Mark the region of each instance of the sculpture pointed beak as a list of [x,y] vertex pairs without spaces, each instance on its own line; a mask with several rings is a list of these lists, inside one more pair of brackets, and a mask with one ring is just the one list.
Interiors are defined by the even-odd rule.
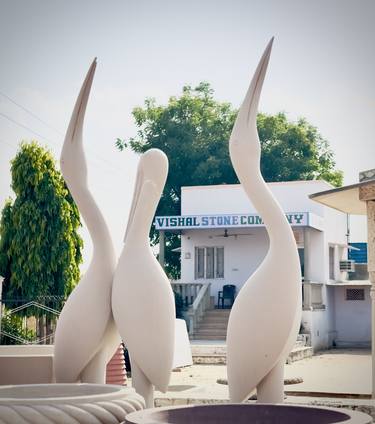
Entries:
[[126,229],[124,239],[125,243],[130,228],[131,228],[135,213],[138,203],[139,198],[142,188],[144,180],[144,176],[142,162],[142,157],[141,160],[138,166],[135,185],[133,196],[133,200],[131,206],[129,214],[128,221]]
[[87,105],[96,67],[96,57],[90,67],[82,86],[77,99],[75,105],[66,134],[60,158],[60,166],[65,180],[68,185],[74,180],[76,184],[86,183],[87,175],[86,163],[82,139],[83,124]]
[[65,138],[64,145],[69,142],[80,142],[82,138],[78,137],[82,134],[83,123],[87,105],[90,92],[96,68],[97,63],[97,59],[95,58],[92,63],[89,69],[84,81],[77,99],[75,105],[70,121],[67,132]]
[[260,60],[255,72],[244,100],[242,104],[237,117],[237,121],[240,123],[244,123],[248,126],[252,124],[256,125],[256,119],[257,115],[260,96],[269,61],[272,49],[274,37],[272,37],[267,46]]

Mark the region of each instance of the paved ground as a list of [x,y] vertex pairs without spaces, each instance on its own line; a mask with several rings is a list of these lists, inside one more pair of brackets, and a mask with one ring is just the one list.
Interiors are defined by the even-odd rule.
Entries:
[[310,358],[298,361],[290,365],[286,365],[286,377],[290,377],[299,376],[303,378],[304,382],[300,384],[286,386],[286,390],[297,391],[361,394],[371,394],[371,352],[368,350],[331,350],[314,356]]
[[[337,349],[318,354],[311,358],[305,359],[285,366],[285,378],[303,377],[303,383],[285,386],[286,391],[304,392],[315,393],[313,392],[359,394],[369,394],[371,390],[371,355],[369,350],[341,350]],[[226,365],[194,365],[183,369],[179,372],[173,372],[168,392],[164,394],[159,392],[154,393],[156,399],[173,399],[182,403],[187,399],[213,400],[224,401],[228,399],[228,386],[216,383],[218,378],[226,379]]]

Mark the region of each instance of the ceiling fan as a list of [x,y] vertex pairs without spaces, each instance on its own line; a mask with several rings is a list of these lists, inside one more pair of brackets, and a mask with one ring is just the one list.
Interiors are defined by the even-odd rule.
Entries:
[[229,237],[246,236],[251,236],[254,234],[250,233],[242,233],[228,234],[228,230],[226,229],[224,229],[224,234],[215,235],[214,237],[222,237],[226,238]]

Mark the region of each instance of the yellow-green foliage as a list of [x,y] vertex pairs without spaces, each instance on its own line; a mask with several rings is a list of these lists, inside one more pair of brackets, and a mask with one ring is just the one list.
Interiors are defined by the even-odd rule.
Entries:
[[10,200],[6,203],[1,216],[0,229],[0,275],[5,278],[3,285],[3,298],[12,298],[35,299],[39,297],[48,295],[67,296],[74,287],[79,278],[79,265],[82,260],[81,252],[82,246],[82,240],[77,232],[80,223],[79,212],[70,194],[50,152],[43,148],[36,142],[23,142],[17,154],[11,163],[12,187],[16,195],[14,202]]

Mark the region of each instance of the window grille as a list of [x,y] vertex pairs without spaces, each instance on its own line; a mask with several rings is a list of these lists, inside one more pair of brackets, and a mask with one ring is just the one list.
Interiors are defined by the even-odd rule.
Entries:
[[195,250],[195,279],[205,278],[204,266],[204,263],[205,249],[200,247],[196,247]]
[[216,250],[216,278],[224,278],[224,248],[222,247],[217,247]]
[[210,279],[214,278],[214,247],[207,247],[206,250],[206,278]]
[[364,301],[365,299],[365,294],[364,289],[346,289],[346,300],[349,301]]

